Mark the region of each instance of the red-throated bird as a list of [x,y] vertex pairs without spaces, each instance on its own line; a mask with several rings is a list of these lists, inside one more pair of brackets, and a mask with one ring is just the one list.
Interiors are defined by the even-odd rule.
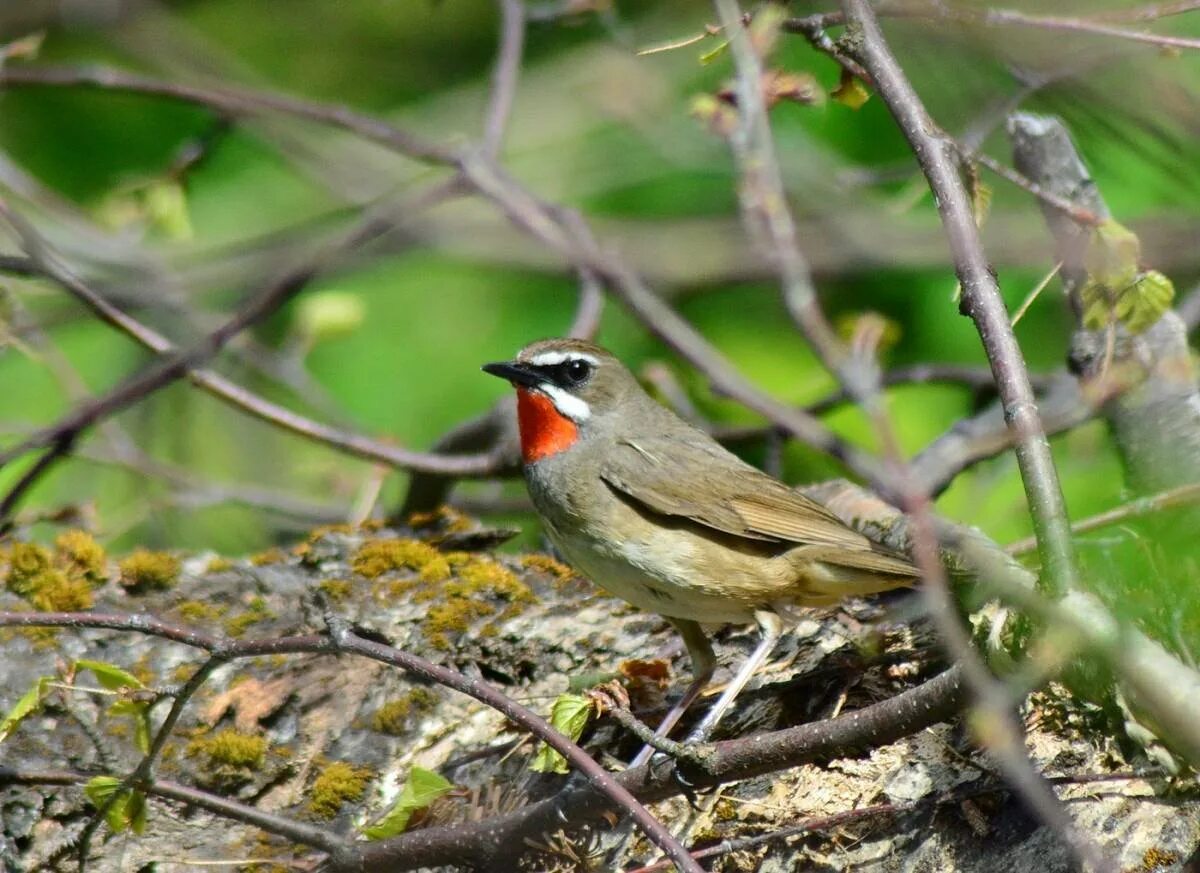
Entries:
[[687,741],[702,742],[770,652],[796,607],[828,605],[847,597],[912,585],[918,572],[905,557],[885,549],[845,524],[825,507],[739,459],[709,436],[652,399],[618,358],[594,344],[574,339],[550,339],[528,345],[510,362],[487,364],[483,371],[510,381],[516,387],[524,472],[531,498],[550,538],[565,559],[600,586],[641,609],[662,615],[680,632],[691,658],[694,680],[657,729],[663,737],[712,676],[715,656],[700,623],[757,623],[762,639]]

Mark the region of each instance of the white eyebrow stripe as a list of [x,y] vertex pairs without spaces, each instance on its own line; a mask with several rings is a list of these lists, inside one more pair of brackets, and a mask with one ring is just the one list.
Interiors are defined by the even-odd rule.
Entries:
[[560,413],[575,422],[580,423],[587,420],[590,416],[590,407],[585,401],[551,384],[543,382],[537,388],[547,395]]
[[534,366],[552,366],[563,363],[569,360],[582,360],[598,366],[598,360],[592,355],[580,352],[546,351],[534,356],[527,362]]

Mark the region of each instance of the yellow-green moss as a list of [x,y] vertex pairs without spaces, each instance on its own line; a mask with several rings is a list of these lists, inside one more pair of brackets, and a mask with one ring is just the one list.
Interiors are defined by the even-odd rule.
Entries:
[[394,735],[401,735],[409,725],[410,716],[435,709],[438,698],[434,692],[426,688],[417,687],[405,694],[384,704],[372,717],[372,729],[378,732]]
[[249,603],[246,611],[227,620],[224,625],[226,632],[231,636],[237,637],[243,635],[252,625],[275,618],[275,613],[268,608],[265,600],[261,597],[254,597]]
[[1151,847],[1144,853],[1140,868],[1147,873],[1152,873],[1174,867],[1180,860],[1179,855],[1173,851],[1163,850],[1157,847]]
[[63,532],[54,540],[60,562],[70,571],[77,572],[94,585],[103,583],[107,577],[106,567],[107,557],[104,550],[91,535],[81,530],[76,529]]
[[20,596],[27,596],[33,593],[37,586],[35,581],[51,568],[51,555],[46,549],[36,544],[16,542],[9,551],[9,566],[5,581],[7,589]]
[[250,559],[251,564],[255,566],[264,566],[282,563],[287,560],[287,555],[281,548],[274,547],[254,555]]
[[216,621],[226,612],[226,607],[197,600],[185,600],[175,608],[181,617],[190,621]]
[[525,554],[520,559],[521,565],[525,568],[544,573],[552,577],[556,584],[560,586],[573,581],[579,577],[572,568],[548,555],[542,554]]
[[230,788],[243,784],[253,778],[254,774],[264,766],[268,747],[267,740],[260,736],[242,733],[232,729],[225,729],[213,735],[194,738],[188,744],[185,751],[188,757],[200,759],[198,767],[199,781],[205,786]]
[[309,810],[318,817],[325,819],[331,819],[337,814],[344,802],[358,801],[362,796],[372,775],[370,770],[354,766],[344,762],[332,762],[322,769],[312,785],[308,805]]
[[[475,620],[492,616],[504,619],[519,613],[527,604],[536,601],[533,592],[516,575],[494,559],[472,555],[469,560],[455,567],[455,578],[435,586],[429,585],[413,593],[413,600],[430,602],[422,626],[429,643],[436,648],[447,649],[451,646],[450,634],[465,632]],[[497,601],[506,605],[502,610]]]
[[350,581],[342,579],[326,579],[318,583],[318,588],[328,596],[333,602],[339,602],[344,600],[349,597],[353,587]]
[[166,590],[173,586],[178,578],[181,568],[179,559],[167,552],[156,552],[139,548],[119,562],[120,576],[120,584],[130,593],[137,593],[153,590]]
[[358,549],[351,562],[355,572],[369,579],[374,579],[389,571],[408,569],[416,571],[421,581],[436,582],[450,578],[450,567],[444,556],[429,544],[411,539],[375,539],[365,543]]
[[207,564],[205,570],[207,574],[216,574],[231,571],[235,566],[234,562],[227,558],[218,556],[210,559]]
[[58,569],[47,569],[30,581],[31,590],[27,597],[29,602],[37,611],[79,611],[91,608],[94,601],[93,589],[82,576],[68,574]]
[[471,520],[462,513],[451,507],[444,505],[432,511],[411,514],[407,521],[409,526],[414,529],[435,528],[445,533],[456,533],[470,531],[474,525]]

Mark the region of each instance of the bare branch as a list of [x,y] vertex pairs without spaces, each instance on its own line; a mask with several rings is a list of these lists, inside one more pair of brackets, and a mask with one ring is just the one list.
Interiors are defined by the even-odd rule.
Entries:
[[501,18],[501,33],[497,58],[493,76],[488,108],[486,112],[482,145],[485,154],[494,158],[499,154],[515,96],[523,49],[525,30],[525,13],[523,0],[497,0]]
[[[490,475],[503,468],[504,458],[486,454],[455,457],[416,452],[310,419],[250,391],[212,370],[197,368],[188,373],[190,380],[223,402],[288,431],[360,458],[433,475],[472,476]],[[118,308],[64,266],[33,227],[0,201],[0,212],[13,224],[30,256],[26,261],[27,268],[56,282],[86,305],[102,319],[161,356],[175,352],[177,347],[164,336]],[[446,185],[426,192],[409,206],[418,208],[450,193]]]
[[257,91],[206,86],[202,88],[162,81],[103,66],[81,67],[19,66],[9,64],[0,69],[0,87],[73,87],[142,94],[200,105],[233,117],[268,114],[283,114],[342,129],[383,145],[415,160],[452,167],[456,159],[451,149],[429,142],[379,119],[344,107]]
[[994,274],[985,256],[970,204],[956,166],[956,148],[940,134],[888,47],[867,0],[843,0],[847,20],[858,30],[855,53],[873,76],[880,93],[912,147],[934,193],[962,289],[962,310],[975,321],[994,373],[1005,416],[1016,437],[1016,454],[1039,544],[1039,552],[1045,570],[1041,583],[1052,593],[1075,587],[1075,563],[1064,499],[1035,401],[1023,357],[1012,330]]

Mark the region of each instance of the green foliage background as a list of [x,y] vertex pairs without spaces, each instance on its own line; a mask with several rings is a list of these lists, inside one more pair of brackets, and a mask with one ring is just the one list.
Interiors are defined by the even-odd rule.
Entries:
[[[736,184],[725,145],[687,115],[690,97],[717,87],[730,75],[728,57],[699,62],[717,41],[638,58],[633,48],[699,33],[712,14],[702,3],[624,2],[607,13],[530,26],[523,77],[504,160],[516,177],[548,199],[579,208],[650,270],[654,284],[758,385],[791,402],[813,401],[834,387],[787,319],[775,285],[745,271],[754,258],[736,221]],[[174,240],[142,212],[129,186],[160,181],[181,147],[212,130],[211,114],[168,101],[75,90],[27,89],[0,93],[0,148],[46,187],[95,220],[132,210],[133,221],[110,233],[143,241],[180,270],[193,305],[214,315],[259,286],[263,274],[207,279],[194,268],[285,230],[337,228],[358,204],[433,179],[431,172],[301,123],[245,124],[221,134],[184,183],[190,238]],[[354,106],[444,140],[477,136],[495,47],[496,12],[489,2],[194,0],[106,22],[53,21],[38,63],[107,62],[187,82],[238,82]],[[302,360],[348,423],[413,447],[427,447],[450,426],[485,409],[506,388],[477,370],[534,338],[562,333],[571,320],[577,286],[568,270],[512,235],[486,206],[454,211],[429,235],[418,218],[412,237],[313,286],[356,295],[367,316],[352,334],[318,342]],[[879,311],[900,328],[887,362],[985,362],[974,328],[958,313],[934,207],[885,108],[874,98],[857,112],[831,101],[820,107],[778,106],[772,116],[790,192],[803,224],[823,231],[802,240],[818,264],[818,284],[832,318]],[[1077,54],[1093,60],[1086,73],[1048,87],[1022,105],[1065,115],[1118,218],[1142,232],[1147,259],[1187,290],[1200,265],[1162,226],[1195,230],[1200,168],[1195,58],[1081,39]],[[180,384],[119,417],[141,446],[214,482],[258,483],[349,506],[371,469],[249,419]],[[38,487],[25,511],[94,503],[100,533],[120,548],[134,543],[243,552],[294,536],[294,526],[245,506],[179,504],[165,485],[111,466],[75,460]],[[889,22],[908,71],[946,129],[958,132],[1016,89],[1012,66],[1044,67],[1069,55],[1063,36],[953,28]],[[49,285],[5,278],[5,289],[34,313],[92,390],[103,390],[150,359]],[[996,195],[985,233],[1011,308],[1052,264],[1039,213],[1027,194],[989,178]],[[941,512],[981,527],[1002,542],[1030,532],[1014,461],[1007,455],[964,474],[938,502]],[[1072,515],[1080,518],[1124,499],[1119,463],[1103,426],[1092,424],[1054,441]],[[49,422],[72,404],[45,364],[10,345],[0,355],[0,419],[9,431]],[[709,415],[726,422],[755,418],[711,392],[615,304],[608,304],[599,338],[635,367],[665,360]],[[974,407],[968,391],[948,386],[910,386],[888,391],[905,449],[914,453]],[[1053,287],[1017,329],[1033,370],[1061,367],[1072,322]],[[837,68],[794,36],[776,51],[774,63],[836,86]],[[842,473],[834,462],[793,443],[785,451],[786,478],[801,482]],[[274,399],[312,412],[294,393],[226,359],[221,369]],[[256,332],[258,341],[283,348],[296,340],[296,305]],[[840,433],[869,446],[871,431],[853,408],[842,408],[827,417]],[[138,315],[177,336],[189,335],[169,315],[141,303]],[[0,19],[13,39],[40,22],[12,14]],[[386,484],[383,503],[394,506],[404,491],[402,474]],[[1001,129],[984,142],[991,155],[1008,157]],[[319,155],[301,166],[289,136]],[[718,219],[724,235],[684,233]],[[120,276],[100,268],[110,293],[120,293]],[[706,273],[694,266],[720,262],[736,266]],[[853,174],[876,174],[869,184],[851,184]],[[15,466],[0,473],[3,486],[21,472]],[[1200,33],[1181,17],[1175,32]],[[471,485],[467,492],[495,494],[492,486]]]

